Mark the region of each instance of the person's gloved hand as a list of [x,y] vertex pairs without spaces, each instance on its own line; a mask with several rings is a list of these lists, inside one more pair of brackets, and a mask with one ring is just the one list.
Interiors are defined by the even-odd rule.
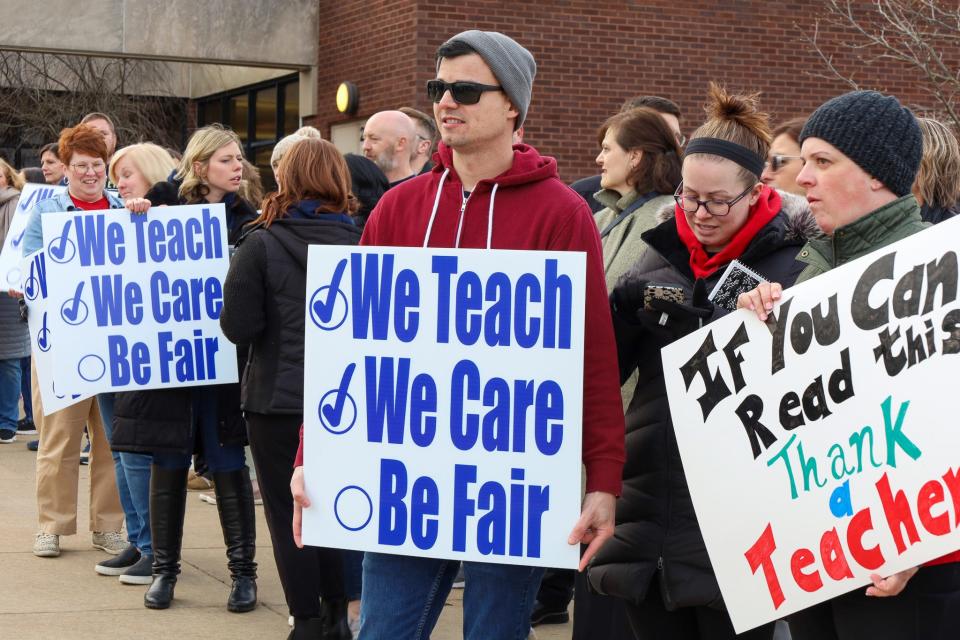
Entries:
[[24,298],[20,298],[18,302],[20,307],[18,308],[20,321],[26,323],[28,322],[28,308]]
[[642,312],[644,303],[644,291],[648,283],[645,279],[641,279],[630,273],[626,273],[620,277],[610,296],[611,311],[632,323],[636,323],[638,312]]
[[678,303],[666,300],[654,298],[650,303],[651,310],[641,309],[637,314],[637,319],[646,329],[649,333],[663,344],[668,344],[700,328],[714,314],[714,305],[708,300],[705,281],[701,279],[696,281],[694,286],[692,300],[689,304]]

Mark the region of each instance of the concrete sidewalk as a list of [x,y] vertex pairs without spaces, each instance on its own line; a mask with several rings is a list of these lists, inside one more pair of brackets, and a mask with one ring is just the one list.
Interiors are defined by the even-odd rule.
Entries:
[[[173,607],[165,611],[149,611],[141,604],[145,587],[120,584],[116,577],[99,576],[93,566],[107,555],[91,547],[88,529],[88,467],[80,467],[79,535],[61,538],[62,555],[58,558],[36,558],[31,552],[36,526],[35,479],[35,453],[26,450],[26,437],[20,436],[16,443],[0,445],[0,487],[4,487],[0,505],[0,627],[0,639],[96,639],[167,638],[209,640],[217,638],[242,639],[286,639],[288,632],[287,611],[272,555],[262,508],[258,508],[258,549],[260,606],[250,613],[231,614],[225,608],[229,579],[216,507],[200,502],[195,491],[188,496],[183,547],[183,564]],[[461,637],[462,612],[461,603],[462,591],[453,591],[432,640],[454,640]],[[558,640],[571,637],[572,624],[540,627],[535,636],[543,640]]]

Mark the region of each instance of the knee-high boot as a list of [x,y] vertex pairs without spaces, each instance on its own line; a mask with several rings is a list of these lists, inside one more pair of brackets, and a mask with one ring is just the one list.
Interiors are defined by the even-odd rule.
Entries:
[[255,608],[257,603],[255,548],[256,541],[254,501],[252,487],[248,467],[230,472],[214,472],[215,490],[232,583],[227,603],[228,610],[232,612],[246,612]]
[[144,596],[144,603],[147,608],[156,609],[165,609],[169,607],[174,595],[174,590],[180,570],[180,559],[186,495],[187,469],[167,469],[155,465],[151,466],[150,492],[150,523],[154,548],[153,581]]

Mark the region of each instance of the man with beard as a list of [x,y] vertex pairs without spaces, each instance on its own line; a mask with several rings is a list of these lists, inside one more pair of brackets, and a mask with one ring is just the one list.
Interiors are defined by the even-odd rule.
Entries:
[[416,140],[416,131],[413,121],[405,114],[399,111],[382,111],[371,116],[364,126],[362,138],[362,151],[364,156],[376,163],[387,177],[392,187],[413,177],[415,173],[410,164],[411,152]]

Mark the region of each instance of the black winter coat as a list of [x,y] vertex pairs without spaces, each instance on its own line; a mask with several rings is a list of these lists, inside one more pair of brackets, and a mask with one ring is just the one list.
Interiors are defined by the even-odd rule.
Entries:
[[361,235],[360,229],[352,223],[334,220],[322,214],[315,218],[284,218],[276,220],[267,228],[258,228],[244,237],[233,259],[225,282],[224,305],[219,323],[227,338],[238,344],[251,343],[242,384],[242,406],[245,411],[266,414],[303,414],[304,351],[306,271],[308,245],[357,245]]
[[[202,454],[192,407],[194,394],[213,389],[217,396],[218,439],[221,445],[245,446],[246,442],[246,427],[240,406],[240,383],[135,391],[117,393],[115,398],[112,446],[113,450],[145,453]],[[225,200],[229,243],[234,246],[242,233],[242,227],[257,218],[256,209],[249,203],[231,193]],[[185,204],[178,196],[178,184],[171,181],[156,184],[146,195],[153,205],[165,204],[171,206]],[[238,369],[241,373],[247,347],[241,346],[237,349]]]
[[[588,570],[589,585],[599,593],[616,596],[638,604],[644,600],[652,580],[657,577],[666,609],[693,606],[723,607],[720,591],[708,556],[690,496],[670,416],[660,354],[663,345],[650,338],[641,325],[613,313],[623,382],[637,369],[640,376],[626,414],[626,462],[623,473],[623,490],[617,505],[615,536],[598,553]],[[771,281],[791,285],[805,265],[794,259],[807,238],[820,233],[804,199],[782,194],[783,202],[780,213],[755,236],[738,260]],[[658,219],[667,220],[640,236],[651,247],[616,287],[640,286],[642,281],[683,287],[688,304],[695,281],[689,265],[689,252],[678,236],[672,208],[660,212]],[[706,279],[706,290],[710,292],[725,270],[723,266]],[[718,307],[710,321],[727,313]]]

